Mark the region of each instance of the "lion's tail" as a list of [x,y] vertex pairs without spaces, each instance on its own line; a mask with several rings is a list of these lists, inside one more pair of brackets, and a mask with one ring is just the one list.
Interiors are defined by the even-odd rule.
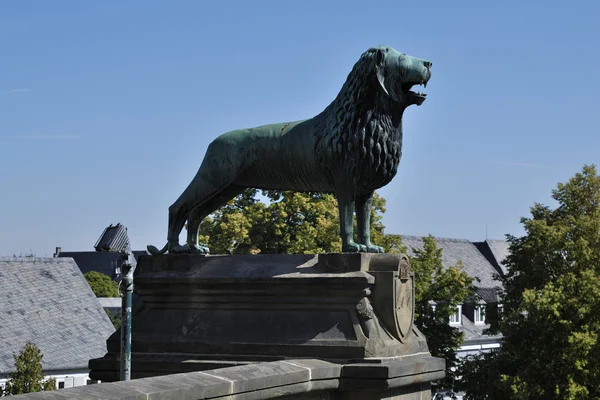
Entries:
[[148,252],[152,255],[159,255],[163,254],[167,251],[168,247],[168,242],[163,248],[159,250],[158,248],[152,245],[148,245],[147,248]]

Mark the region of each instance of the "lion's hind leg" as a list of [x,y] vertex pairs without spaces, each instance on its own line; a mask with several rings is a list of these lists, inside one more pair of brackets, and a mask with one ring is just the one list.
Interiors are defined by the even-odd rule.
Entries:
[[230,185],[219,193],[204,203],[198,206],[191,211],[188,218],[187,245],[191,252],[205,254],[209,254],[209,247],[200,245],[197,244],[200,226],[203,220],[209,215],[224,205],[230,200],[240,194],[244,189],[243,187],[235,185]]
[[[208,181],[197,175],[186,189],[177,200],[169,208],[168,247],[168,252],[172,254],[175,253],[189,253],[194,251],[186,245],[183,246],[179,244],[179,236],[191,214],[194,209],[200,207],[219,191],[212,185]],[[199,218],[195,215],[192,215],[194,222]]]
[[[238,143],[234,141],[217,139],[210,144],[200,167],[191,182],[175,202],[169,208],[169,215],[167,241],[167,250],[163,249],[159,252],[180,253],[189,253],[204,249],[195,247],[197,239],[190,242],[194,247],[193,251],[187,242],[183,247],[179,243],[179,236],[189,218],[192,222],[189,228],[197,234],[197,230],[202,219],[230,199],[222,200],[226,194],[232,197],[236,194],[231,187],[238,177],[243,173],[248,161]],[[200,209],[192,214],[196,207]],[[154,248],[148,250],[159,250]],[[190,238],[188,234],[188,242]]]
[[[220,158],[212,157],[207,153],[205,160],[194,178],[175,203],[169,207],[168,248],[169,253],[184,253],[195,252],[187,244],[183,246],[179,245],[179,236],[193,209],[200,208],[192,217],[194,226],[189,227],[196,232],[203,218],[214,211],[238,193],[239,187],[232,185],[241,171],[241,166],[231,162],[214,163]],[[207,161],[207,158],[213,160],[213,162]]]

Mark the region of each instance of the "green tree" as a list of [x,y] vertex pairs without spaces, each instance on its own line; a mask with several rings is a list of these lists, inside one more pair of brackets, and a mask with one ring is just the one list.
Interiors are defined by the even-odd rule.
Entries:
[[457,364],[456,352],[462,343],[464,335],[455,327],[449,326],[449,318],[455,311],[457,306],[476,293],[472,285],[473,279],[467,275],[461,262],[453,266],[442,266],[442,250],[438,248],[434,237],[430,235],[423,238],[423,250],[412,248],[414,256],[410,257],[411,265],[415,273],[415,323],[425,336],[432,355],[446,359],[446,378],[434,386],[444,388],[452,388],[456,377],[454,371]]
[[[107,275],[94,271],[89,271],[83,275],[97,298],[98,297],[108,297],[112,298],[116,297],[120,297],[118,286],[119,285]],[[120,312],[115,312],[105,309],[107,315],[115,328],[118,329],[121,325],[121,319]]]
[[56,386],[56,382],[54,378],[46,379],[42,372],[42,365],[41,363],[43,356],[37,346],[28,341],[19,354],[12,354],[15,362],[16,372],[10,375],[4,390],[4,395],[14,395],[35,392],[54,390]]
[[[506,391],[500,379],[500,373],[498,351],[494,351],[486,352],[475,355],[469,355],[458,362],[456,374],[461,379],[454,382],[454,386],[455,390],[466,392],[465,399],[472,400],[501,399],[509,399],[513,398]],[[520,398],[515,396],[516,399]]]
[[[469,359],[461,368],[464,380],[462,385],[471,399],[595,399],[600,397],[600,344],[598,340],[600,333],[600,178],[594,165],[587,165],[566,183],[559,183],[551,195],[558,205],[554,208],[535,203],[531,210],[531,218],[521,218],[526,234],[522,237],[508,236],[510,253],[505,262],[509,272],[501,280],[505,289],[501,298],[504,308],[498,326],[504,337],[501,351],[488,356]],[[493,375],[500,378],[485,381]]]
[[[248,189],[203,221],[200,227],[199,242],[207,244],[213,254],[242,254],[246,253],[257,254],[311,254],[341,251],[341,240],[339,236],[339,219],[336,199],[332,194],[312,193],[304,193],[289,191],[262,191],[262,195],[268,199],[268,205],[257,199],[258,189]],[[382,245],[389,250],[397,248],[400,241],[399,236],[384,236],[384,227],[381,221],[381,214],[385,212],[385,199],[375,194],[371,214],[371,233],[373,242]]]
[[120,296],[118,288],[118,284],[114,281],[108,276],[104,274],[94,271],[90,271],[86,273],[85,272],[84,276],[89,285],[97,297],[118,297]]
[[121,310],[117,310],[105,309],[105,311],[110,320],[115,328],[116,329],[120,328],[121,326],[122,321],[121,314]]

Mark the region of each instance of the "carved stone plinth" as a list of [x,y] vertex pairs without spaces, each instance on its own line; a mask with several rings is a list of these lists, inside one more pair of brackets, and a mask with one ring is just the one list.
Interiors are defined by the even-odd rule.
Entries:
[[[138,263],[134,280],[135,290],[139,300],[134,309],[132,340],[132,377],[137,378],[183,372],[198,371],[266,361],[307,358],[315,358],[343,364],[376,364],[387,358],[401,358],[430,357],[425,339],[413,324],[414,306],[414,277],[406,256],[387,254],[327,254],[323,255],[250,255],[218,256],[186,255],[142,256]],[[103,358],[90,360],[91,378],[106,381],[118,380],[119,373],[120,331],[116,331],[107,341],[108,352]]]

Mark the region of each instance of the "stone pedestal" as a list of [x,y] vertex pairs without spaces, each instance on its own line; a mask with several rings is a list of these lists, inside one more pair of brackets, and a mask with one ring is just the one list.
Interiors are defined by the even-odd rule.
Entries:
[[[427,373],[439,380],[442,360],[431,358],[424,337],[413,324],[414,306],[414,277],[406,256],[389,254],[327,254],[323,255],[246,255],[220,256],[186,255],[141,256],[133,279],[139,302],[134,307],[132,341],[132,379],[183,372],[200,371],[270,361],[312,358],[344,365],[344,382],[356,382],[355,392],[376,379],[387,382],[385,390],[410,386],[408,380],[404,385],[381,378],[385,365],[394,365],[396,369],[418,362],[421,379],[417,379],[419,388],[430,386]],[[108,352],[103,358],[90,360],[91,380],[116,381],[119,375],[120,332],[116,331],[107,341]],[[353,372],[357,379],[348,379]]]

